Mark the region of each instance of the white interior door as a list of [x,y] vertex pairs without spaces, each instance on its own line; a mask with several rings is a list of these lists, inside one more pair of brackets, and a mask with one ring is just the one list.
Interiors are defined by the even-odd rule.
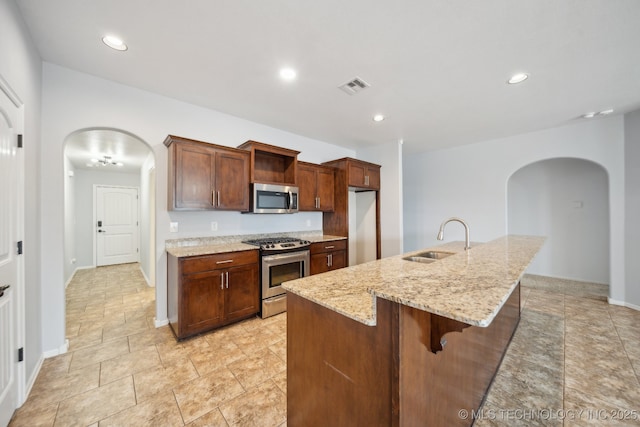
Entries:
[[23,314],[19,304],[23,290],[22,285],[21,262],[17,254],[16,245],[22,234],[22,213],[19,186],[23,185],[21,162],[22,156],[18,153],[17,142],[19,110],[0,87],[0,286],[10,285],[0,298],[0,426],[7,426],[14,411],[20,403],[19,391],[21,378],[18,358],[19,316]]
[[139,262],[139,238],[138,215],[138,188],[122,187],[95,186],[95,207],[96,228],[96,265],[100,266],[135,262]]

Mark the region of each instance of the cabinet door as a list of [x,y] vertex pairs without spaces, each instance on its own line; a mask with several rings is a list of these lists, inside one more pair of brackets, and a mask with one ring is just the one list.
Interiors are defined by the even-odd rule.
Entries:
[[180,307],[180,333],[181,337],[190,335],[210,329],[224,322],[224,291],[222,288],[222,269],[210,272],[193,274],[184,276],[181,289],[182,295]]
[[365,187],[365,183],[366,167],[359,163],[349,163],[349,171],[348,186],[355,187]]
[[316,211],[316,199],[317,195],[316,190],[317,185],[316,178],[316,169],[305,165],[298,164],[297,180],[299,191],[299,211]]
[[203,147],[198,147],[187,144],[179,144],[176,146],[175,173],[176,184],[175,193],[175,208],[190,209],[213,209],[213,204],[214,156],[214,151]]
[[227,210],[248,211],[249,207],[249,157],[239,153],[221,151],[217,151],[215,163],[215,209]]
[[379,190],[380,188],[380,169],[378,168],[372,167],[368,167],[366,171],[366,176],[368,176],[368,183],[367,188],[371,188],[373,190]]
[[310,273],[311,275],[323,273],[329,271],[329,253],[319,253],[311,255],[310,260]]
[[228,321],[252,315],[259,311],[259,295],[258,266],[256,263],[251,265],[241,266],[225,270],[225,288],[225,321]]
[[317,196],[319,199],[319,209],[324,212],[330,212],[334,211],[334,175],[333,171],[324,169],[319,169],[317,173]]
[[344,251],[339,251],[331,252],[330,255],[331,255],[330,262],[330,270],[334,270],[346,267],[346,251],[342,250]]

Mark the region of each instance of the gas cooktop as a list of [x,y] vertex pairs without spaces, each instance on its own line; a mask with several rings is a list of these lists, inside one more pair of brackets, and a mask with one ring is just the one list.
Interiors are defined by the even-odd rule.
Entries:
[[310,242],[302,239],[290,237],[274,237],[270,238],[255,239],[244,241],[242,242],[250,245],[259,246],[261,250],[265,251],[282,250],[305,248],[309,246]]

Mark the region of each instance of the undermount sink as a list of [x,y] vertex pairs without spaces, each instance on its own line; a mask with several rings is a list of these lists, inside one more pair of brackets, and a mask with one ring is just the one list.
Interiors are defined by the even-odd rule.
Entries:
[[425,251],[427,252],[422,252],[412,256],[405,257],[402,259],[410,261],[425,263],[431,263],[437,260],[445,258],[455,254],[450,252],[434,251]]

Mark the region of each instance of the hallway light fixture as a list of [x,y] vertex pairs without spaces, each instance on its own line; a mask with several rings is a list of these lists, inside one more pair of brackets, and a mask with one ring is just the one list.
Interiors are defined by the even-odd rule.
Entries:
[[97,165],[103,166],[107,166],[111,165],[121,167],[125,165],[121,162],[117,162],[113,161],[111,156],[108,156],[104,155],[102,159],[93,158],[92,157],[91,162]]

